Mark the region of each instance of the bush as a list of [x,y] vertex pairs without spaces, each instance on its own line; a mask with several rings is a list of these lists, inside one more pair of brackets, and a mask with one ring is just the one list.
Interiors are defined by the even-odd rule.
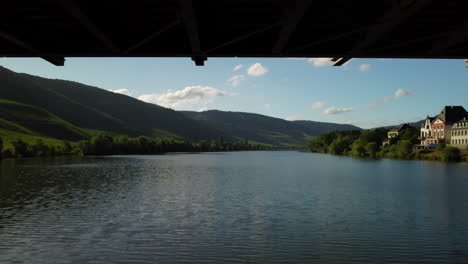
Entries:
[[442,160],[447,162],[450,161],[459,161],[461,157],[461,153],[460,149],[453,147],[452,147],[448,146],[450,147],[445,147],[441,152]]
[[446,144],[444,143],[439,143],[437,147],[438,150],[444,150],[442,149],[446,148]]

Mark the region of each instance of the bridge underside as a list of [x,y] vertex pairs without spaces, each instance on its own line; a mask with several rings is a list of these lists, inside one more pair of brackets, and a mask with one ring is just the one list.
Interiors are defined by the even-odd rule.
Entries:
[[40,57],[56,65],[63,65],[66,57],[191,57],[197,65],[202,65],[208,57],[330,57],[337,67],[352,58],[440,58],[463,59],[468,58],[468,17],[466,13],[468,5],[467,0],[441,1],[419,0],[374,0],[370,1],[330,0],[300,0],[294,1],[272,0],[134,0],[130,1],[98,0],[2,0],[0,22],[0,57]]

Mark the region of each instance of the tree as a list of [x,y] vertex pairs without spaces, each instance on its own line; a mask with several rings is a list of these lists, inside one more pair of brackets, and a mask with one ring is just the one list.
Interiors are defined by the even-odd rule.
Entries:
[[71,144],[69,144],[71,143],[67,141],[63,141],[63,151],[66,155],[67,154],[71,153],[73,148]]
[[206,140],[201,140],[199,144],[200,148],[200,151],[209,151],[210,147],[210,143]]
[[49,148],[42,139],[37,139],[34,145],[33,144],[31,148],[32,150],[32,155],[35,156],[47,156],[50,154],[50,150]]
[[20,139],[19,139],[12,141],[12,142],[14,153],[14,155],[17,157],[25,157],[29,156],[28,146],[29,145]]
[[357,157],[365,157],[366,155],[366,151],[364,147],[364,143],[360,140],[356,140],[352,145],[351,151],[351,155]]
[[339,136],[337,139],[332,142],[328,148],[328,153],[337,155],[341,155],[346,153],[351,148],[351,144],[353,141],[351,137],[349,136]]
[[221,150],[225,149],[224,148],[225,143],[224,141],[224,137],[222,136],[220,136],[218,140],[218,145]]
[[461,157],[461,150],[455,147],[448,146],[441,150],[441,152],[442,160],[447,162],[450,161],[459,161]]
[[412,144],[410,140],[399,140],[396,145],[395,149],[395,153],[397,157],[397,158],[401,158],[403,159],[408,157],[408,156],[412,151],[413,144]]
[[139,136],[141,137],[138,137],[139,145],[140,145],[140,149],[139,154],[149,154],[151,151],[150,141],[147,137],[143,136]]
[[94,136],[91,140],[92,145],[94,145],[94,149],[95,153],[93,154],[102,155],[107,155],[112,154],[112,152],[113,138],[110,136],[103,133],[99,133],[98,135]]
[[419,134],[419,130],[413,127],[410,126],[408,127],[399,133],[398,138],[398,140],[407,140],[411,142],[412,144],[416,144],[419,142],[418,138]]
[[377,155],[378,150],[379,152],[379,145],[375,142],[371,142],[367,144],[365,148],[367,153],[370,156],[368,157],[375,158]]

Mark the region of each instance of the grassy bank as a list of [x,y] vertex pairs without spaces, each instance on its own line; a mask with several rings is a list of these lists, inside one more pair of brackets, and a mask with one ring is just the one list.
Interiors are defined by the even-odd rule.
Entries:
[[208,141],[204,140],[197,142],[192,142],[170,138],[154,138],[141,136],[137,138],[131,138],[127,136],[104,134],[106,133],[98,133],[88,140],[83,140],[76,142],[65,141],[56,139],[37,136],[33,136],[15,132],[0,130],[0,142],[1,158],[8,158],[39,157],[74,155],[86,156],[87,155],[110,155],[157,154],[169,152],[200,152],[223,151],[258,150],[263,150],[274,149],[271,145],[252,143],[245,139],[234,142],[226,142],[222,136],[217,140]]

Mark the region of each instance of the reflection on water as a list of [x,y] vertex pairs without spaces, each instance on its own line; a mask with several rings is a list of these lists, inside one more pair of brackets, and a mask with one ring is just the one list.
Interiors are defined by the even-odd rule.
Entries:
[[148,156],[6,160],[1,162],[0,191],[0,263],[61,263],[165,263],[170,262],[217,263],[224,262],[287,263],[462,263],[468,259],[468,164],[447,164],[434,162],[381,160],[371,161],[326,155],[283,151],[279,152],[253,152],[186,154]]
[[15,186],[17,180],[16,177],[16,160],[12,159],[8,159],[6,160],[0,160],[0,198],[9,194],[11,190],[13,190]]

